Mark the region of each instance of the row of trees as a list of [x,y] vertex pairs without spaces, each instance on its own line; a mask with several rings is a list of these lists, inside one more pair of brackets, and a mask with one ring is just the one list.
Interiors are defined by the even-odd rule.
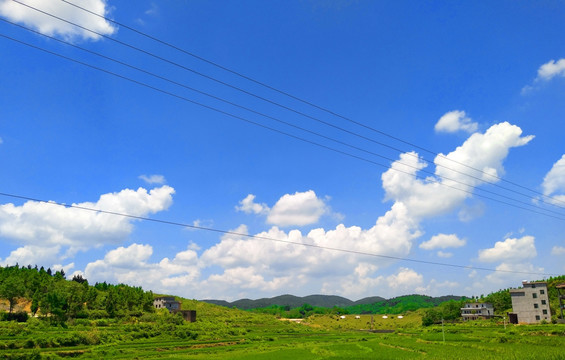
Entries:
[[143,291],[141,287],[133,287],[121,284],[115,285],[105,283],[97,283],[93,286],[89,285],[88,281],[81,276],[76,276],[70,281],[65,279],[65,274],[63,270],[53,272],[49,269],[28,266],[23,268],[16,265],[8,267],[0,267],[0,298],[6,299],[9,304],[9,313],[12,314],[16,303],[22,299],[31,300],[31,312],[50,319],[55,322],[63,322],[70,318],[110,318],[124,316],[138,316],[145,312],[153,312],[153,293]]
[[268,307],[262,308],[252,309],[248,311],[258,313],[269,314],[285,318],[305,318],[311,315],[316,314],[328,314],[337,315],[350,314],[346,309],[335,306],[331,308],[319,307],[315,307],[306,303],[301,306],[302,307],[292,308],[289,306],[284,306],[272,305]]

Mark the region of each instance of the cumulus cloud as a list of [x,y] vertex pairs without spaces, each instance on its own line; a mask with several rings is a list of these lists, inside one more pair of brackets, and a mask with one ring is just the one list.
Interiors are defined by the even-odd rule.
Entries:
[[554,246],[551,251],[551,255],[552,255],[556,256],[565,255],[565,247],[559,246]]
[[199,278],[200,272],[197,262],[197,253],[189,248],[176,254],[174,259],[164,258],[158,262],[153,263],[149,261],[154,249],[149,245],[133,244],[127,247],[122,247],[109,251],[103,259],[89,263],[85,268],[84,275],[90,281],[107,281],[115,283],[126,283],[132,285],[141,285],[145,288],[158,291],[179,293],[179,287],[188,287],[194,280]]
[[[503,122],[492,126],[484,133],[474,133],[459,147],[446,155],[438,154],[433,162],[436,164],[435,177],[429,177],[423,180],[416,178],[418,171],[428,167],[426,163],[420,160],[415,152],[401,154],[400,160],[393,163],[391,168],[382,175],[383,187],[386,193],[386,199],[404,203],[407,207],[410,214],[418,218],[422,218],[442,214],[452,210],[456,207],[462,205],[463,201],[469,197],[474,189],[485,181],[496,182],[504,173],[503,162],[511,148],[526,145],[534,136],[521,136],[522,131],[519,127]],[[474,179],[470,177],[464,174],[474,175]],[[471,167],[480,171],[469,169]]]
[[[478,289],[482,292],[490,290],[485,289],[485,284],[489,284],[491,287],[490,291],[494,291],[507,286],[510,284],[519,284],[529,276],[533,276],[523,273],[537,273],[541,274],[544,272],[544,268],[536,267],[530,263],[526,262],[521,263],[503,262],[494,269],[498,270],[489,274],[482,278],[474,284],[474,288]],[[539,276],[533,275],[535,277],[528,280],[539,280]]]
[[463,247],[466,243],[466,239],[459,239],[456,234],[439,234],[434,236],[429,240],[421,243],[419,247],[426,250],[440,249],[453,248]]
[[[19,206],[9,203],[0,205],[0,236],[14,240],[27,246],[17,250],[23,253],[25,249],[31,249],[31,246],[52,247],[66,247],[71,252],[123,241],[133,231],[132,219],[125,217],[57,205],[43,202],[29,201]],[[165,210],[172,204],[172,196],[174,189],[169,186],[163,186],[149,191],[143,188],[135,190],[126,189],[116,193],[109,193],[101,195],[97,202],[87,202],[72,204],[73,206],[139,216],[143,216]]]
[[546,63],[541,65],[538,69],[536,78],[534,79],[533,84],[524,86],[521,91],[521,95],[525,95],[539,88],[542,84],[547,82],[551,80],[556,77],[565,77],[565,59],[560,59],[556,61],[552,59]]
[[[90,29],[100,34],[106,35],[110,35],[116,32],[117,28],[107,21],[75,7],[60,1],[44,0],[38,0],[32,1],[26,0],[22,0],[23,3],[41,10],[46,13],[40,12],[10,0],[0,0],[0,14],[13,22],[17,22],[36,29],[43,34],[59,36],[68,40],[98,40],[102,37],[94,33],[72,25],[45,14],[48,13],[71,22],[79,24],[85,28]],[[105,0],[83,0],[77,4],[99,15],[106,16],[109,14],[109,8]]]
[[464,111],[454,110],[456,111],[451,111],[443,115],[435,125],[435,132],[444,132],[453,133],[459,131],[465,131],[469,133],[475,132],[478,128],[478,124],[474,122],[468,117]]
[[494,262],[517,263],[523,262],[524,260],[533,258],[537,256],[535,244],[535,238],[532,236],[524,236],[521,238],[509,238],[503,241],[496,242],[493,248],[485,249],[479,251],[479,261],[484,262]]
[[267,216],[266,221],[270,224],[283,227],[290,226],[303,226],[317,223],[322,215],[331,213],[329,206],[321,199],[317,197],[316,193],[312,190],[304,192],[297,192],[293,194],[286,194],[281,197],[271,209],[264,203],[259,204],[255,202],[255,195],[251,194],[239,202],[239,206],[236,206],[236,210],[244,212]]
[[426,290],[423,286],[423,275],[422,275],[411,269],[407,268],[401,268],[397,274],[388,276],[386,280],[389,287],[393,289],[401,289],[404,291],[413,291],[418,293]]
[[155,174],[153,175],[140,175],[139,178],[149,184],[164,184],[166,181],[164,176],[163,175],[159,175]]
[[31,245],[26,245],[11,252],[9,256],[2,260],[0,260],[0,264],[6,265],[13,265],[17,264],[21,265],[48,264],[54,264],[60,260],[59,254],[61,247],[59,246],[51,246],[51,247]]
[[560,59],[556,61],[552,60],[540,66],[537,73],[537,79],[548,81],[557,76],[565,77],[565,59]]
[[248,194],[246,198],[245,198],[239,202],[240,206],[236,206],[236,211],[241,211],[248,214],[252,213],[255,214],[268,214],[270,208],[264,203],[260,204],[253,202],[256,196],[252,194]]
[[267,222],[278,226],[302,226],[316,223],[323,214],[327,212],[327,207],[323,200],[319,199],[316,195],[314,191],[310,190],[305,192],[297,192],[294,194],[287,194],[281,197],[273,207],[269,213],[267,218]]
[[550,171],[546,175],[542,184],[543,194],[552,198],[553,202],[558,203],[565,203],[565,154],[555,163],[554,163]]

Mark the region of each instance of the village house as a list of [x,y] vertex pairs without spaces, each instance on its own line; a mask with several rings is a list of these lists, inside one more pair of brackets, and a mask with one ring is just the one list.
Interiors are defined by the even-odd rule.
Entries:
[[547,282],[533,282],[523,281],[522,283],[523,287],[518,289],[510,289],[510,294],[512,302],[513,313],[508,313],[510,322],[514,324],[523,323],[539,323],[542,321],[551,321],[551,313],[549,303]]
[[177,301],[174,297],[168,296],[156,297],[153,302],[153,306],[157,309],[161,309],[165,308],[171,313],[181,313],[185,321],[192,322],[196,321],[196,310],[181,310],[181,302]]
[[492,304],[488,303],[478,303],[466,303],[464,307],[461,310],[461,315],[464,321],[474,320],[481,319],[489,319],[494,317],[494,308]]

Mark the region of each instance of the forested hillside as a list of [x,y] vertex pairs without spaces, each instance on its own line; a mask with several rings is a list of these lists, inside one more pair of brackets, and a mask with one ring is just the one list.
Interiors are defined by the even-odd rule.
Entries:
[[153,294],[142,290],[142,288],[125,285],[111,285],[104,282],[90,286],[87,280],[77,275],[71,280],[66,280],[64,271],[57,271],[29,266],[23,267],[16,266],[0,267],[0,298],[8,301],[8,313],[3,315],[5,318],[25,320],[27,316],[26,312],[15,313],[14,308],[18,301],[31,301],[30,310],[33,315],[48,317],[49,321],[62,323],[71,318],[89,318],[94,319],[127,316],[139,316],[144,312],[153,312]]

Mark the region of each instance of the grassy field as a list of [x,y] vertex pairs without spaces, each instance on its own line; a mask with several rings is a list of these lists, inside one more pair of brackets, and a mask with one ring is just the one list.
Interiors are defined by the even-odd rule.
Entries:
[[43,358],[120,359],[311,359],[539,359],[565,359],[565,325],[505,326],[492,322],[479,322],[468,324],[446,324],[442,330],[442,326],[420,327],[421,317],[416,313],[407,314],[402,318],[373,316],[373,329],[381,332],[370,332],[371,315],[361,315],[358,320],[351,314],[342,319],[337,316],[313,316],[298,323],[277,319],[273,316],[257,314],[184,300],[183,307],[198,310],[198,320],[194,323],[184,323],[164,312],[149,316],[118,321],[78,319],[65,328],[51,326],[37,319],[31,319],[26,323],[0,322],[0,358],[15,359]]

